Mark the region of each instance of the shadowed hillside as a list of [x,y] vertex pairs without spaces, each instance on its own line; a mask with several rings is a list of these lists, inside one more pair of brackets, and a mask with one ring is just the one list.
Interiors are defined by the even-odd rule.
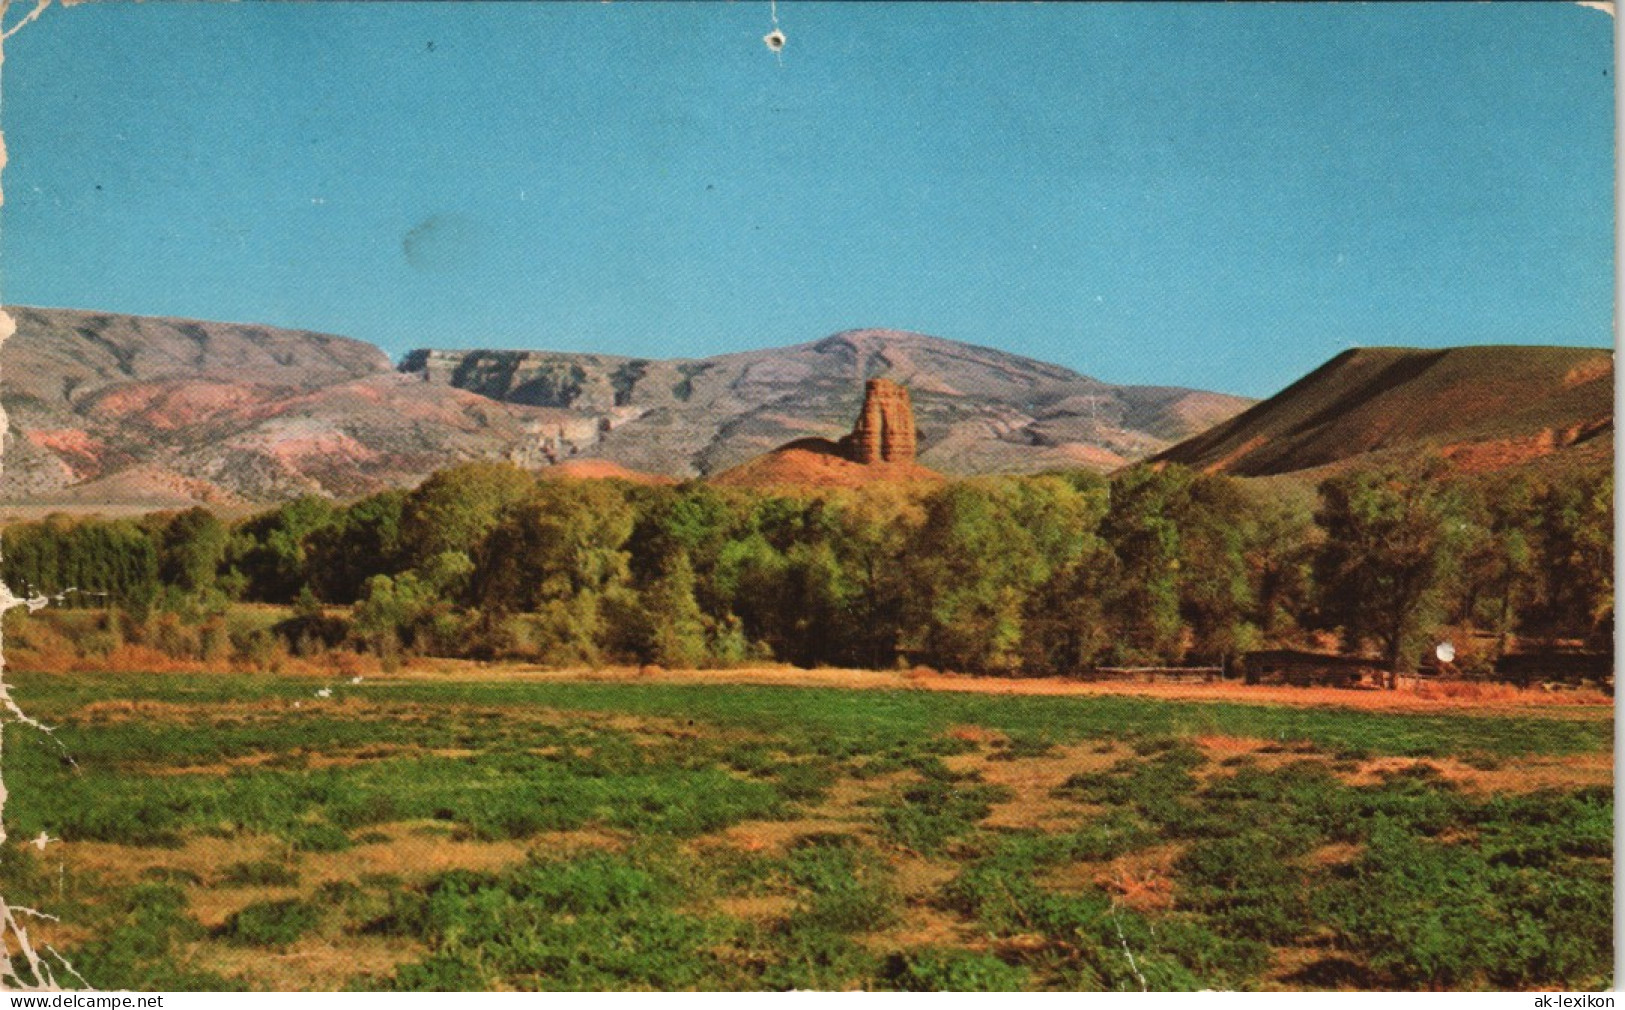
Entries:
[[1487,471],[1534,463],[1544,465],[1611,461],[1613,424],[1613,360],[1608,350],[1583,348],[1485,346],[1435,350],[1364,348],[1344,352],[1280,393],[1154,457],[1211,471],[1247,476],[1278,475],[1357,460],[1378,461],[1426,453],[1439,454],[1465,472]]

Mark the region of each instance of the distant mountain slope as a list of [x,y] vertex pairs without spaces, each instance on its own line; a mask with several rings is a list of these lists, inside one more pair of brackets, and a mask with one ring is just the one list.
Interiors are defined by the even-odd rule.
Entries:
[[510,402],[565,409],[598,418],[600,427],[583,440],[570,440],[566,450],[606,459],[637,470],[688,476],[720,473],[800,438],[837,438],[849,429],[861,403],[864,379],[883,375],[910,387],[921,439],[920,464],[950,474],[1017,473],[1078,466],[1109,468],[1145,456],[1242,409],[1250,402],[1239,397],[1177,388],[1114,386],[1042,361],[921,334],[886,330],[853,330],[810,343],[694,360],[656,360],[544,351],[413,351],[400,367],[434,385],[449,385]]
[[1056,467],[1111,468],[1154,451],[1248,404],[1237,398],[1182,389],[1112,386],[1033,359],[916,334],[860,330],[797,346],[698,360],[651,361],[599,355],[517,351],[415,352],[396,370],[377,347],[344,337],[270,327],[11,306],[17,329],[0,360],[0,395],[10,415],[0,501],[6,508],[138,511],[205,503],[248,508],[310,492],[345,497],[416,483],[433,471],[468,459],[505,459],[566,474],[630,473],[672,478],[719,473],[802,437],[838,437],[852,427],[868,376],[888,375],[911,386],[922,439],[922,466],[952,474],[1027,472]]
[[239,505],[275,501],[306,493],[353,495],[416,482],[433,470],[461,460],[500,457],[531,439],[537,426],[573,422],[571,414],[497,403],[469,392],[427,385],[394,372],[388,357],[371,344],[330,335],[253,326],[9,306],[17,327],[0,360],[0,393],[9,415],[0,500],[10,505],[88,509],[107,506],[124,511],[195,504]]
[[1346,351],[1276,395],[1154,457],[1207,470],[1246,476],[1278,475],[1360,460],[1395,459],[1436,452],[1466,471],[1497,470],[1541,460],[1545,466],[1562,459],[1603,462],[1612,458],[1613,408],[1613,357],[1607,349],[1550,347],[1484,346],[1445,349],[1363,348]]
[[309,389],[390,370],[390,362],[381,350],[367,343],[338,336],[253,325],[123,315],[65,309],[41,309],[13,306],[6,308],[18,327],[15,338],[5,345],[8,401],[68,405],[97,389],[127,382],[174,378],[246,381],[272,386]]

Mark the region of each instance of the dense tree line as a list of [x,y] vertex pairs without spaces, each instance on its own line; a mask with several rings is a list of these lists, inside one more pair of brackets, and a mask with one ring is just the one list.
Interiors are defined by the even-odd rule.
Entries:
[[1516,638],[1604,640],[1612,627],[1612,475],[1606,472],[1452,477],[1428,467],[1347,472],[1328,478],[1313,496],[1289,484],[1244,481],[1172,467],[1132,467],[1109,480],[1087,472],[966,480],[918,490],[886,486],[800,496],[690,484],[655,488],[613,481],[551,481],[506,465],[473,464],[442,471],[411,492],[388,491],[344,506],[309,496],[231,525],[203,509],[117,521],[50,519],[4,529],[4,579],[18,592],[63,593],[82,605],[206,615],[239,601],[296,605],[288,636],[392,656],[405,652],[574,664],[622,661],[694,666],[772,658],[801,665],[893,666],[900,663],[1009,675],[1065,672],[1098,664],[1220,662],[1265,644],[1301,644],[1327,632],[1402,669],[1443,626],[1475,630],[1503,649]]

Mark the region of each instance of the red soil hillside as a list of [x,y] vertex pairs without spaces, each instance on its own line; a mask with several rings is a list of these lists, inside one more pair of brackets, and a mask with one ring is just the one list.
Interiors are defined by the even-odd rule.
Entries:
[[786,487],[803,488],[857,487],[880,482],[939,482],[945,479],[941,474],[913,462],[861,464],[847,457],[839,444],[826,439],[809,438],[796,441],[710,478],[710,483],[724,486],[762,488]]
[[1356,462],[1400,461],[1426,454],[1442,456],[1463,472],[1480,472],[1527,465],[1583,465],[1611,461],[1613,429],[1613,359],[1609,350],[1587,348],[1484,346],[1445,349],[1365,348],[1344,352],[1285,390],[1234,417],[1153,457],[1206,470],[1246,476],[1276,475]]

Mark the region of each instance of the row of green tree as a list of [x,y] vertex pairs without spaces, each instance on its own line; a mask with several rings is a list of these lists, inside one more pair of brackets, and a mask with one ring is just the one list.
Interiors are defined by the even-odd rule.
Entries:
[[1102,664],[1219,662],[1262,645],[1302,643],[1313,632],[1336,631],[1345,643],[1403,669],[1443,624],[1476,629],[1504,645],[1514,637],[1603,640],[1612,627],[1612,476],[1609,472],[1450,477],[1434,467],[1348,472],[1326,479],[1313,494],[1287,483],[1250,482],[1171,467],[1135,467],[1108,479],[1084,472],[797,495],[689,484],[656,488],[613,481],[555,481],[500,464],[469,464],[440,472],[412,492],[388,491],[344,506],[309,496],[230,525],[203,509],[114,521],[53,517],[3,530],[3,576],[14,591],[65,595],[70,604],[209,613],[236,601],[297,604],[302,633],[338,647],[572,664],[623,661],[692,666],[772,658],[797,664],[887,667],[906,662],[969,672],[1048,674]]

